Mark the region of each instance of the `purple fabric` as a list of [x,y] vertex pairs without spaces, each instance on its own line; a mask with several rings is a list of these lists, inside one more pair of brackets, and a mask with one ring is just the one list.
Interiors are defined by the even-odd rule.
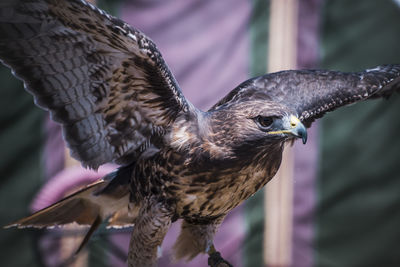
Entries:
[[241,82],[248,78],[249,68],[249,51],[248,24],[251,8],[249,0],[233,0],[225,1],[203,0],[165,0],[139,4],[134,1],[126,1],[122,8],[121,18],[142,31],[156,43],[164,58],[181,87],[186,97],[196,106],[203,109],[210,107]]
[[[309,138],[306,146],[302,146],[301,142],[296,142],[294,147],[295,155],[293,210],[292,254],[292,267],[309,267],[313,266],[313,247],[314,227],[313,222],[316,197],[315,186],[317,176],[318,162],[318,125],[315,121],[312,127],[308,130]],[[306,68],[315,68],[318,60],[319,40],[318,35],[321,0],[309,0],[305,1],[299,1],[299,5],[298,52],[297,64],[299,69]]]
[[31,210],[34,212],[44,208],[50,205],[63,198],[66,194],[77,190],[79,187],[87,185],[96,181],[114,170],[117,167],[109,163],[108,165],[100,166],[97,172],[92,170],[82,168],[81,166],[75,166],[64,169],[47,182],[41,189],[37,195],[34,199],[31,205]]
[[293,211],[292,251],[292,267],[309,267],[313,266],[313,250],[314,224],[313,226],[315,203],[316,199],[315,192],[315,185],[317,172],[318,154],[318,125],[313,125],[308,131],[309,138],[306,146],[298,142],[294,145],[295,157],[294,182]]
[[306,0],[302,1],[299,1],[299,7],[298,30],[297,47],[298,51],[297,56],[297,66],[299,69],[310,68],[315,68],[318,66],[319,56],[319,34],[320,20],[322,0]]

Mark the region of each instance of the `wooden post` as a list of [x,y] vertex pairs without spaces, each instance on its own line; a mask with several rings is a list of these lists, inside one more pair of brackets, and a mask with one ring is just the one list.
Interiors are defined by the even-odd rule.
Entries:
[[[280,169],[272,181],[267,184],[265,192],[265,212],[266,216],[265,220],[264,243],[264,261],[267,266],[276,266],[283,267],[291,265],[292,218],[293,184],[293,172],[294,164],[293,149],[287,146],[283,154],[283,159]],[[268,72],[273,72],[296,68],[298,5],[298,0],[270,0],[270,17],[269,40],[268,63]]]

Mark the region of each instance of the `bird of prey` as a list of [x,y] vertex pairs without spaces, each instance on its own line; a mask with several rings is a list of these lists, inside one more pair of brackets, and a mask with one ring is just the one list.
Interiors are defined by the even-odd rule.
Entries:
[[174,247],[175,258],[189,260],[201,253],[215,254],[212,237],[228,212],[258,191],[275,175],[280,165],[284,144],[297,138],[306,143],[308,128],[314,120],[339,107],[365,99],[387,97],[400,89],[400,65],[383,65],[365,71],[349,73],[320,70],[302,70],[284,71],[253,78],[242,83],[206,112],[199,110],[184,97],[179,86],[153,42],[142,33],[129,25],[82,0],[8,0],[0,2],[0,58],[25,85],[27,91],[32,94],[37,105],[49,111],[53,120],[61,124],[64,137],[73,157],[87,167],[95,169],[104,163],[113,162],[121,166],[113,173],[58,202],[11,225],[21,227],[44,227],[73,223],[92,225],[85,241],[101,222],[106,220],[110,226],[134,225],[131,237],[128,259],[129,266],[156,266],[157,252],[171,223],[183,218],[180,234]]

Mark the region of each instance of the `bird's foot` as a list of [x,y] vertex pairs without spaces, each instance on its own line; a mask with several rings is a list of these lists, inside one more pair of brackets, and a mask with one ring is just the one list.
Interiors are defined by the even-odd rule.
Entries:
[[216,251],[215,251],[209,254],[208,262],[208,265],[211,267],[233,267],[230,263],[223,259],[220,253]]

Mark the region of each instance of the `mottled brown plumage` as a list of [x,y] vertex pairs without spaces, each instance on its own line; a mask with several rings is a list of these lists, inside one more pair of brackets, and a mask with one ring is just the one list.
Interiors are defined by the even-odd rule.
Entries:
[[400,65],[387,65],[356,73],[314,70],[286,71],[253,78],[240,85],[207,112],[200,111],[185,99],[179,87],[153,42],[134,28],[83,1],[42,0],[14,1],[7,0],[0,3],[0,58],[25,84],[39,106],[50,111],[53,119],[62,125],[65,139],[74,156],[85,166],[95,168],[107,162],[114,162],[123,165],[116,171],[106,176],[100,181],[49,207],[11,225],[21,227],[45,227],[73,222],[97,225],[100,220],[107,220],[111,228],[134,224],[128,258],[129,266],[155,266],[157,258],[157,251],[171,223],[180,218],[184,219],[181,233],[174,247],[175,257],[191,259],[199,253],[213,253],[213,236],[227,213],[263,187],[276,173],[280,165],[284,143],[295,138],[306,140],[306,127],[327,112],[347,104],[370,98],[386,97],[400,89]]

